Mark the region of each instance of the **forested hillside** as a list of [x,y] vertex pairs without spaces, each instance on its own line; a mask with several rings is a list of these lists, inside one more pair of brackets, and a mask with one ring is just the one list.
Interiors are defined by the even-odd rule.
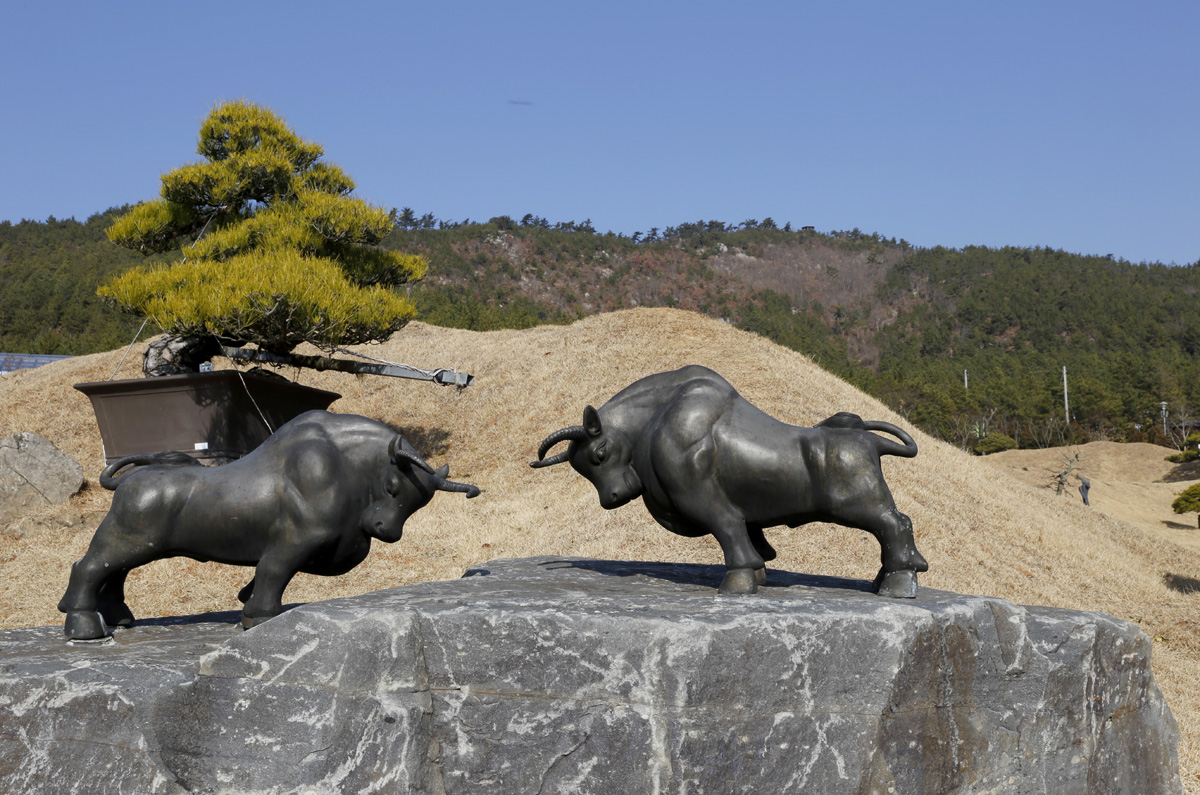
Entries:
[[109,350],[128,343],[141,323],[107,307],[95,293],[99,283],[144,261],[141,255],[111,244],[104,231],[127,207],[95,214],[83,223],[67,220],[0,222],[0,352],[74,355]]
[[[812,356],[820,365],[878,396],[926,430],[968,448],[1040,447],[1101,439],[1179,443],[1200,407],[1200,301],[1200,263],[1185,267],[1139,264],[1048,249],[1009,248],[917,249],[905,242],[859,231],[821,233],[757,219],[734,224],[705,220],[628,236],[596,231],[589,220],[552,223],[534,215],[451,222],[405,209],[385,246],[427,255],[430,275],[413,289],[422,319],[436,325],[475,329],[522,328],[635,306],[673,306],[717,317]],[[108,242],[102,231],[121,210],[111,210],[86,221],[0,223],[0,350],[27,353],[86,353],[126,345],[139,324],[115,313],[94,296],[97,284],[143,259]],[[1064,418],[1062,367],[1067,367],[1071,422]],[[1163,433],[1160,401],[1168,401],[1167,433]]]
[[[904,406],[915,421],[961,443],[979,428],[1004,432],[1026,447],[1103,439],[1126,441],[1158,440],[1162,433],[1161,401],[1168,401],[1168,432],[1179,441],[1200,403],[1200,303],[1200,266],[1135,265],[1102,257],[1085,257],[1049,249],[971,247],[960,251],[937,248],[914,252],[891,271],[877,292],[880,303],[910,302],[910,306],[876,336],[881,354],[878,394],[894,406]],[[1064,417],[1062,367],[1067,367],[1071,427]]]

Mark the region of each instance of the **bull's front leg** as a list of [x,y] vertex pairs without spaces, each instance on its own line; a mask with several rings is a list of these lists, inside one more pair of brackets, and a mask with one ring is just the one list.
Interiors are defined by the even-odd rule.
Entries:
[[687,507],[687,519],[676,523],[689,525],[687,533],[676,527],[675,532],[689,536],[710,534],[715,537],[722,549],[727,571],[717,592],[722,595],[748,595],[756,593],[758,586],[765,583],[765,561],[753,542],[745,521],[739,512],[722,499],[703,499],[703,494],[692,494],[693,499]]
[[250,581],[238,591],[237,598],[244,606],[249,599],[253,592],[255,582],[253,576]]
[[[766,576],[764,556],[758,551],[753,535],[740,515],[727,505],[723,507],[710,501],[698,503],[695,499],[686,506],[686,514],[677,507],[671,510],[651,497],[643,496],[643,502],[653,518],[665,528],[679,535],[692,538],[711,535],[716,538],[724,554],[727,571],[718,593],[728,595],[751,594],[757,593],[757,586],[765,584]],[[700,495],[691,495],[698,500]]]
[[718,590],[720,595],[748,595],[756,593],[759,585],[765,583],[765,562],[752,543],[744,521],[740,516],[728,515],[713,523],[712,533],[720,545],[724,554],[727,571]]
[[[664,493],[669,495],[680,524],[689,526],[687,531],[671,528],[684,535],[712,534],[723,550],[727,571],[717,592],[722,595],[747,595],[756,593],[759,585],[765,583],[765,562],[752,540],[750,531],[743,515],[731,502],[716,480],[716,447],[710,434],[690,446],[666,444],[654,458],[655,470],[660,474]],[[643,495],[643,500],[648,508],[655,498]],[[694,532],[690,528],[701,528],[703,532]]]
[[282,613],[282,597],[287,586],[311,553],[309,549],[282,545],[277,548],[268,548],[257,565],[253,579],[239,593],[239,597],[246,596],[241,623],[246,630]]
[[[777,552],[765,537],[763,527],[756,525],[748,525],[749,538],[756,551],[765,563],[777,558]],[[757,585],[765,585],[767,573],[765,566],[755,571]]]

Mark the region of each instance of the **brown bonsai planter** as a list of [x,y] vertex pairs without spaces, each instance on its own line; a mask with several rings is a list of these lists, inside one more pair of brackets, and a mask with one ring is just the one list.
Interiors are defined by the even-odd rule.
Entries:
[[337,393],[232,370],[76,384],[75,388],[89,396],[101,434],[106,464],[127,455],[178,450],[209,464],[224,463],[241,457],[262,443],[273,430],[307,410],[324,409],[341,396]]

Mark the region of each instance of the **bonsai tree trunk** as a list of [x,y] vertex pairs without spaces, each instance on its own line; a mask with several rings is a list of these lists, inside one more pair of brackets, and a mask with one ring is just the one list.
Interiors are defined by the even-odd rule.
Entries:
[[199,372],[199,365],[222,353],[221,345],[215,337],[179,337],[165,336],[150,343],[143,356],[143,372],[148,377],[161,376]]

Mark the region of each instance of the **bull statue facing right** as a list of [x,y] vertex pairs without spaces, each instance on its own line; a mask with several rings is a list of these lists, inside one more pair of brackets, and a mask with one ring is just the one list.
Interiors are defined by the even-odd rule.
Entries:
[[115,490],[111,509],[98,528],[86,554],[72,566],[68,587],[57,609],[67,615],[63,631],[70,639],[97,639],[109,634],[109,626],[129,626],[135,620],[123,593],[127,575],[134,568],[163,558],[184,556],[197,560],[256,567],[253,577],[237,596],[244,605],[241,624],[248,629],[282,612],[282,593],[297,572],[336,577],[349,571],[367,558],[373,538],[390,544],[400,540],[406,520],[441,491],[479,495],[477,486],[447,480],[448,466],[434,470],[409,443],[387,425],[366,417],[310,410],[280,427],[260,446],[240,460],[220,467],[206,467],[180,452],[124,456],[101,472],[100,485]]
[[[690,365],[678,370],[646,376],[622,390],[598,409],[586,406],[582,425],[564,428],[548,436],[539,447],[535,468],[567,462],[596,487],[602,508],[615,509],[640,496],[652,517],[667,530],[688,537],[715,535],[724,554],[727,569],[719,594],[753,594],[766,580],[765,562],[777,556],[764,536],[764,529],[782,525],[794,527],[819,520],[868,531],[880,542],[882,566],[873,584],[877,594],[894,597],[916,597],[918,572],[928,571],[928,564],[915,546],[910,518],[898,511],[881,471],[881,455],[912,457],[919,451],[909,434],[887,422],[864,421],[855,414],[840,412],[811,428],[789,425],[771,417],[740,396],[729,382],[706,366]],[[563,440],[571,442],[566,451],[546,459],[546,454]],[[896,436],[901,443],[872,434],[875,429]]]

